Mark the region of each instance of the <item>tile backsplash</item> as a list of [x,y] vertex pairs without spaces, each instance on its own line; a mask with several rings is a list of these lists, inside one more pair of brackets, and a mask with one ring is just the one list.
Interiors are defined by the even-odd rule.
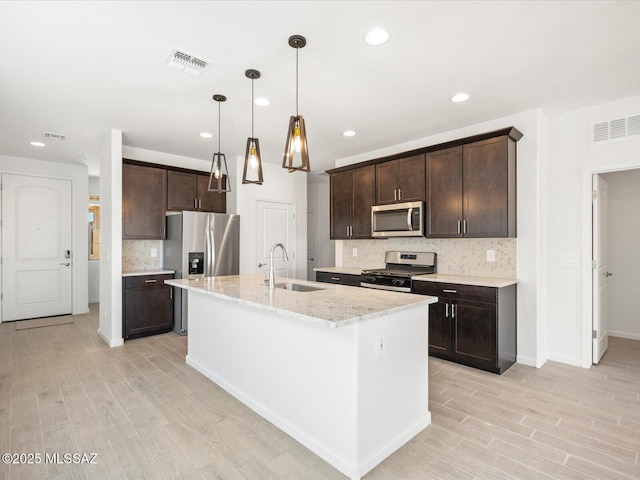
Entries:
[[[122,247],[122,267],[123,271],[133,271],[155,269],[161,268],[162,264],[162,240],[123,240]],[[158,257],[150,257],[151,248],[157,249]]]
[[[437,272],[456,275],[482,276],[496,278],[516,278],[516,250],[517,240],[513,238],[467,239],[436,239],[414,238],[391,238],[387,240],[356,240],[342,241],[342,266],[358,268],[374,268],[384,266],[384,256],[386,251],[432,251],[437,253]],[[495,250],[495,262],[487,262],[487,250]],[[353,247],[357,248],[357,257],[352,256]]]

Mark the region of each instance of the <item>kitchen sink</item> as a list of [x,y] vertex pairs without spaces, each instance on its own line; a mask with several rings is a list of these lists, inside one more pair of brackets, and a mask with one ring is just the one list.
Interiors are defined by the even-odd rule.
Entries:
[[308,292],[320,290],[324,290],[326,288],[294,283],[280,283],[275,285],[276,288],[286,289],[291,291],[304,292]]

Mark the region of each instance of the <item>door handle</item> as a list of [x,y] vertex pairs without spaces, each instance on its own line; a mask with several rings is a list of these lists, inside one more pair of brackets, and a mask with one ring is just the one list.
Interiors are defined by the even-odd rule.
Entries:
[[264,263],[258,263],[258,268],[260,268],[264,266],[266,266],[266,264]]
[[407,211],[407,227],[408,231],[413,231],[412,222],[412,218],[413,208],[409,208]]
[[72,264],[68,262],[65,263],[60,263],[61,266],[69,266]]
[[614,275],[612,273],[607,271],[607,272],[604,273],[605,278],[606,277],[610,277]]
[[448,318],[449,316],[449,303],[446,303],[446,309],[445,318]]

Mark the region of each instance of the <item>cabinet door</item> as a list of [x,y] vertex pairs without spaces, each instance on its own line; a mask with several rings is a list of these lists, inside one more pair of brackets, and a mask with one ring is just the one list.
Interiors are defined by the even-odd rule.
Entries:
[[179,211],[188,210],[197,210],[196,197],[196,176],[193,174],[174,171],[167,171],[167,209]]
[[371,207],[373,206],[375,198],[374,186],[375,168],[372,166],[357,169],[352,171],[352,193],[353,191],[351,220],[352,232],[352,238],[371,238]]
[[145,286],[130,288],[125,288],[125,295],[124,302],[125,306],[124,331],[125,338],[171,330],[173,326],[173,310],[172,287],[165,285],[160,285],[151,287]]
[[[221,213],[226,213],[226,193],[212,192],[208,191],[209,175],[197,175],[197,189],[198,209],[202,211]],[[226,184],[226,177],[222,179],[222,187],[225,188]]]
[[466,364],[495,371],[497,367],[497,311],[496,304],[491,304],[458,300],[452,302],[454,310],[453,325],[453,355],[454,359]]
[[420,155],[404,158],[398,160],[398,175],[400,192],[398,200],[404,202],[421,201],[425,201],[425,156],[422,154]]
[[398,195],[397,191],[399,187],[397,179],[398,162],[394,160],[378,164],[375,165],[376,205],[380,205],[396,203],[398,200]]
[[123,239],[165,239],[165,224],[167,171],[163,169],[153,168],[135,165],[124,164],[122,173],[123,181],[122,193],[123,209]]
[[508,233],[508,203],[509,199],[508,150],[507,137],[499,137],[464,145],[463,150],[463,165],[464,179],[463,202],[464,218],[466,222],[466,237],[478,237],[483,238],[506,237]]
[[450,300],[439,298],[438,302],[429,306],[429,336],[428,340],[429,346],[429,354],[439,357],[449,359],[452,352],[450,307]]
[[331,239],[348,239],[348,229],[351,225],[352,198],[353,194],[352,189],[352,170],[343,172],[332,174],[330,178],[330,235]]
[[426,207],[426,236],[430,238],[453,238],[462,236],[462,227],[461,223],[463,218],[462,201],[462,189],[463,185],[462,168],[462,147],[456,147],[430,153],[426,157],[426,190],[427,194]]

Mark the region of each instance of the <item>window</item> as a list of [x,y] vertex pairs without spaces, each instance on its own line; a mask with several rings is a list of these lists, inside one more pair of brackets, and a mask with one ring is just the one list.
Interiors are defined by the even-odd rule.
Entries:
[[89,196],[88,218],[89,234],[89,260],[100,260],[100,206],[99,202],[100,198],[99,196]]

